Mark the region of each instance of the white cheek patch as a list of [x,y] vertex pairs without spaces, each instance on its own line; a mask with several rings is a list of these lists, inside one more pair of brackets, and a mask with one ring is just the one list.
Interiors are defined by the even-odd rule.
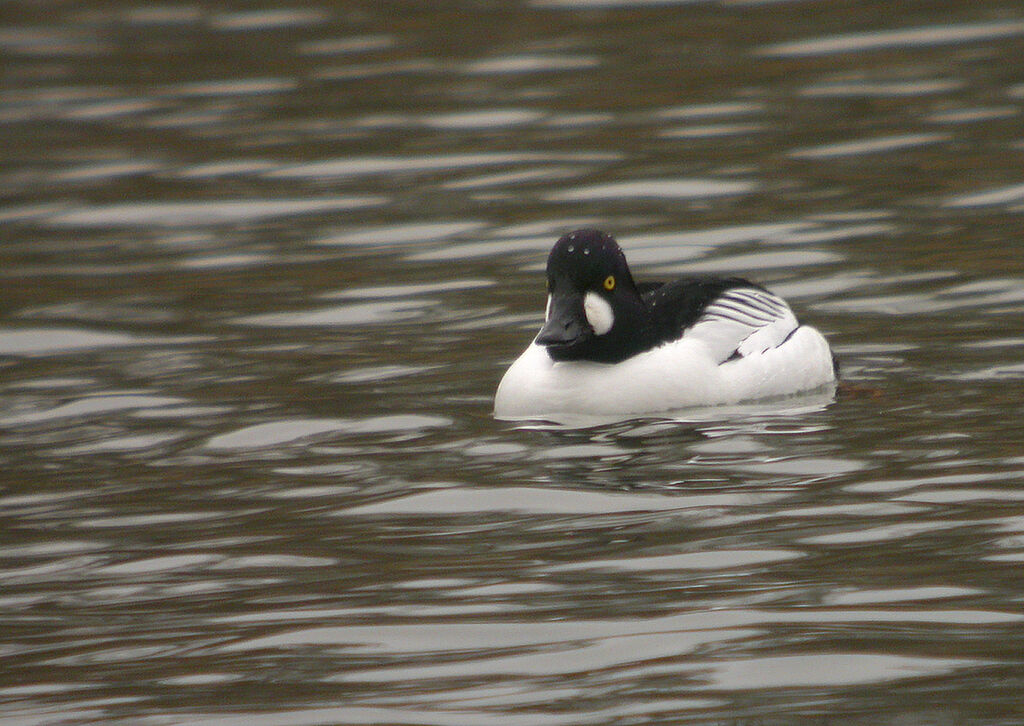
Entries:
[[550,315],[552,303],[552,297],[549,293],[547,300],[545,314],[545,322],[550,319]]
[[610,304],[599,295],[593,292],[587,292],[584,298],[584,310],[587,320],[596,335],[604,335],[612,328],[614,321],[614,314]]

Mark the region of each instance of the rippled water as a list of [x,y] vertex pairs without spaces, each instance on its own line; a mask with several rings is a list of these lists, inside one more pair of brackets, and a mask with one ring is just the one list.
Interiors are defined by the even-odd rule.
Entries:
[[[1024,364],[1024,11],[1014,2],[932,4],[631,0],[538,0],[534,2],[352,3],[265,6],[9,3],[0,30],[0,223],[0,623],[0,721],[7,723],[243,724],[1020,723],[1024,720],[1024,437],[1019,434]],[[494,386],[542,319],[544,257],[557,235],[586,223],[616,233],[641,279],[693,271],[740,273],[772,287],[832,340],[845,377],[838,395],[572,428],[497,422],[490,416]]]

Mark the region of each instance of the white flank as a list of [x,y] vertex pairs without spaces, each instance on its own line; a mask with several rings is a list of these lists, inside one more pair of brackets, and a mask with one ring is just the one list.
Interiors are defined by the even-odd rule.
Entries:
[[595,415],[642,414],[692,407],[731,404],[794,394],[822,387],[835,379],[830,348],[824,338],[814,327],[800,326],[779,345],[722,363],[708,341],[689,335],[616,364],[604,364],[585,361],[554,362],[543,346],[533,344],[514,362],[500,383],[495,398],[495,415],[501,418],[537,418],[560,413]]

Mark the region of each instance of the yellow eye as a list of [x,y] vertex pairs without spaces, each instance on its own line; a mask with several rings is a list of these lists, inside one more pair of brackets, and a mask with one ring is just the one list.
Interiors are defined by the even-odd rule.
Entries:
[[603,283],[604,288],[608,291],[612,291],[615,287],[616,281],[614,275],[610,275],[606,277]]

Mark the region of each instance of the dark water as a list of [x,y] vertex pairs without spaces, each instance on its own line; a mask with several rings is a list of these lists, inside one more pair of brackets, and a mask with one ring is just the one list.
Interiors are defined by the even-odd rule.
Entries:
[[[1018,3],[536,1],[532,2],[404,2],[229,6],[116,2],[4,4],[0,32],[0,624],[0,721],[5,723],[244,724],[1016,724],[1024,722],[1024,442],[1021,430],[1024,354],[1024,11]],[[495,383],[543,317],[543,257],[558,234],[585,223],[616,233],[641,278],[693,270],[746,274],[781,293],[834,343],[846,378],[840,396],[566,430],[495,422],[489,413]]]

